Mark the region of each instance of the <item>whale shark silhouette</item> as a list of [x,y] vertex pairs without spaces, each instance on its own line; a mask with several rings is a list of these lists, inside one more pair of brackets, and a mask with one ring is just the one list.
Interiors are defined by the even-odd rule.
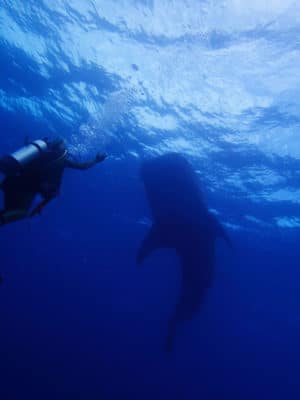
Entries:
[[212,284],[214,268],[215,241],[218,236],[223,237],[231,247],[230,240],[222,226],[205,205],[199,184],[199,179],[189,163],[182,155],[175,153],[170,153],[142,163],[141,174],[148,200],[151,209],[153,222],[151,228],[142,242],[137,255],[137,263],[141,264],[150,253],[159,248],[171,248],[175,250],[180,260],[182,279],[180,296],[174,314],[169,320],[165,348],[168,353],[172,351],[178,323],[192,319],[199,309],[204,300],[205,293]]

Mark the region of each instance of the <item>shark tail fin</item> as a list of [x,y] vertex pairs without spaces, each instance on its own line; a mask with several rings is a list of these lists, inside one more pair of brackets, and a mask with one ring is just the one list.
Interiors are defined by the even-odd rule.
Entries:
[[153,224],[149,231],[143,240],[138,251],[137,257],[136,260],[137,264],[142,264],[146,257],[153,251],[160,247],[161,247],[160,238],[160,236],[157,227]]
[[168,330],[165,342],[165,351],[167,354],[171,354],[174,348],[174,343],[176,335],[176,321],[173,319],[172,318],[169,322],[168,326]]

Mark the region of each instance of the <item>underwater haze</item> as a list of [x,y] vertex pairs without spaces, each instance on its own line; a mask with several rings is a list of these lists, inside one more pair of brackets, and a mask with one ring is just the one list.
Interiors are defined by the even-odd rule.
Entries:
[[[70,150],[78,160],[89,160],[98,152],[106,152],[109,157],[102,164],[86,172],[66,171],[60,195],[35,218],[14,223],[1,228],[0,273],[4,276],[0,291],[0,400],[137,399],[207,400],[300,399],[300,247],[300,1],[289,0],[0,0],[0,154],[7,154],[22,146],[25,138],[64,137]],[[160,250],[152,254],[141,267],[136,265],[137,250],[151,223],[151,215],[140,173],[142,161],[170,152],[182,153],[196,171],[206,204],[226,229],[233,246],[230,250],[222,240],[217,241],[215,278],[197,315],[179,326],[172,354],[163,352],[167,323],[177,303],[181,282],[180,264],[174,251]]]

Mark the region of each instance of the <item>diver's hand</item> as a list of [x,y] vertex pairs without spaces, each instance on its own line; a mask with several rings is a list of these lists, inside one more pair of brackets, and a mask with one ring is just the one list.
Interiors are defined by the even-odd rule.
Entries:
[[103,161],[107,158],[107,154],[105,153],[97,153],[96,155],[95,162],[98,163],[102,162]]

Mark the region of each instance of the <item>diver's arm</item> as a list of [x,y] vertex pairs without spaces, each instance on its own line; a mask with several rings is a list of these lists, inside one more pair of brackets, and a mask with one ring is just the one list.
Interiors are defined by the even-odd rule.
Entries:
[[84,170],[88,169],[101,162],[104,161],[107,156],[104,152],[103,154],[98,153],[95,158],[95,159],[90,161],[84,162],[77,162],[70,159],[66,159],[65,163],[65,167],[80,170]]

